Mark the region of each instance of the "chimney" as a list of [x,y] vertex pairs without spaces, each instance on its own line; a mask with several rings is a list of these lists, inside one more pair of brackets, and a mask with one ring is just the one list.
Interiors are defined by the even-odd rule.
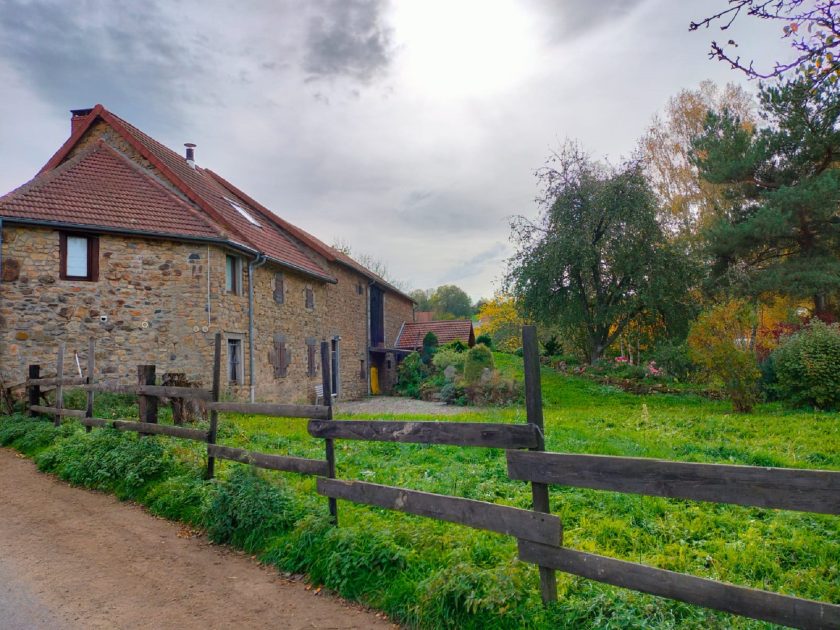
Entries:
[[197,144],[191,143],[185,143],[184,145],[186,148],[186,161],[190,167],[195,168],[194,150]]
[[89,115],[93,110],[93,108],[81,109],[71,110],[71,136],[86,122]]

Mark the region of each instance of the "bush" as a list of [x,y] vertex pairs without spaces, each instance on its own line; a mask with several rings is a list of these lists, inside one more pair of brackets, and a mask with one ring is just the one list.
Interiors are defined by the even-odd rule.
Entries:
[[422,352],[421,357],[424,364],[429,365],[438,349],[438,338],[433,332],[429,331],[423,338],[422,347]]
[[459,372],[463,371],[465,362],[467,357],[467,353],[457,351],[448,347],[444,347],[437,352],[433,359],[433,365],[437,370],[442,371],[452,364]]
[[271,483],[262,477],[253,469],[246,467],[237,467],[226,482],[215,487],[210,508],[207,517],[207,528],[210,539],[216,543],[229,543],[251,552],[264,549],[271,538],[279,534],[290,531],[302,515],[302,511],[296,503],[291,492],[275,483]]
[[721,382],[729,395],[737,412],[750,412],[758,399],[758,380],[760,373],[750,342],[755,316],[748,304],[734,300],[718,306],[700,316],[691,329],[688,340],[691,356],[707,373]]
[[482,344],[492,349],[493,347],[493,341],[491,335],[487,333],[484,333],[479,335],[476,339],[476,344]]
[[495,370],[489,379],[468,384],[463,388],[465,400],[470,404],[480,406],[495,405],[506,405],[521,401],[523,397],[523,388],[516,380],[503,378]]
[[88,434],[77,430],[74,434],[56,441],[52,447],[37,456],[36,463],[41,470],[54,473],[73,484],[115,493],[119,499],[141,499],[150,483],[168,477],[176,472],[177,467],[162,443],[161,438],[128,435],[113,429],[101,429]]
[[464,375],[465,379],[468,384],[478,381],[481,377],[485,368],[494,369],[494,362],[492,353],[488,347],[483,345],[477,345],[470,349],[467,354],[464,369]]
[[462,353],[466,352],[469,348],[468,345],[459,339],[457,339],[443,346],[438,349],[439,351],[445,349],[454,350],[455,352]]
[[543,345],[543,352],[544,356],[551,357],[560,354],[562,351],[562,346],[558,339],[556,335],[552,335]]
[[443,402],[452,405],[464,406],[470,403],[465,390],[462,384],[451,382],[443,386],[440,391],[440,397]]
[[656,347],[651,357],[658,367],[664,370],[667,375],[680,381],[686,381],[696,374],[698,366],[692,361],[687,343],[676,344],[669,342],[660,344]]
[[400,364],[397,371],[397,381],[395,388],[398,393],[405,396],[414,397],[419,397],[421,385],[428,373],[428,369],[424,364],[419,353],[413,352],[406,357]]
[[828,325],[814,318],[807,327],[787,338],[773,354],[772,359],[776,379],[775,390],[782,399],[799,406],[805,405],[823,409],[840,409],[840,329],[837,324]]

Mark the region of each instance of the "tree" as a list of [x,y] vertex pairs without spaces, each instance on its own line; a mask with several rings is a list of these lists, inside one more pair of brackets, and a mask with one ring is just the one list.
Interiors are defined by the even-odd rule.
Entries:
[[721,381],[732,401],[735,411],[749,413],[758,399],[758,379],[760,374],[754,353],[755,341],[753,332],[756,328],[755,312],[746,302],[734,300],[719,305],[701,315],[692,327],[688,339],[692,360],[702,367],[707,374]]
[[836,0],[728,0],[728,7],[706,18],[690,23],[689,30],[693,31],[718,23],[722,32],[728,30],[743,11],[751,18],[779,24],[779,32],[788,40],[796,55],[791,62],[775,62],[772,67],[761,70],[755,68],[754,61],[742,62],[740,56],[730,50],[739,46],[734,39],[729,39],[725,45],[712,40],[709,58],[721,60],[750,77],[764,79],[788,76],[792,73],[800,73],[812,87],[825,82],[834,83],[840,75],[840,61],[836,56],[840,40],[840,17]]
[[705,233],[708,250],[714,261],[711,278],[716,288],[734,288],[741,294],[757,298],[766,292],[795,297],[811,297],[816,315],[826,312],[828,297],[840,290],[840,172],[837,161],[840,156],[840,86],[823,83],[814,90],[806,80],[762,87],[760,95],[761,115],[766,123],[759,129],[751,128],[730,112],[708,115],[703,134],[692,143],[694,159],[702,177],[711,183],[738,186],[738,194],[730,197],[731,205],[722,209],[721,216]]
[[438,318],[469,318],[473,315],[472,302],[466,292],[454,285],[444,285],[438,287],[432,294],[429,299],[429,303]]
[[521,329],[527,322],[521,315],[515,300],[512,296],[497,293],[492,299],[485,302],[478,312],[479,328],[480,336],[489,335],[492,340],[492,347],[505,352],[512,352],[521,346]]
[[354,253],[350,244],[345,240],[338,238],[333,241],[332,247],[341,253],[353,259],[353,260],[398,289],[403,291],[407,288],[405,281],[399,279],[392,275],[385,262],[378,258],[366,253]]
[[527,315],[544,324],[561,326],[577,338],[590,360],[596,361],[633,319],[644,313],[658,313],[668,322],[687,321],[685,298],[692,274],[687,258],[668,242],[657,220],[656,198],[645,179],[641,164],[632,160],[615,168],[595,163],[575,145],[569,144],[537,174],[544,188],[539,219],[534,222],[521,217],[512,222],[513,239],[518,243],[517,253],[511,258],[506,282]]
[[415,289],[408,294],[416,303],[416,311],[431,311],[432,309],[430,302],[430,297],[432,293],[432,290]]
[[671,235],[682,238],[687,246],[693,246],[699,228],[710,223],[728,190],[727,186],[706,181],[699,177],[697,168],[691,160],[690,152],[692,139],[701,134],[709,111],[720,113],[727,111],[739,117],[744,124],[755,126],[753,97],[742,88],[733,84],[721,88],[712,81],[703,81],[696,90],[683,90],[670,99],[662,115],[655,115],[648,130],[641,140],[641,150],[649,180],[662,208],[660,220]]

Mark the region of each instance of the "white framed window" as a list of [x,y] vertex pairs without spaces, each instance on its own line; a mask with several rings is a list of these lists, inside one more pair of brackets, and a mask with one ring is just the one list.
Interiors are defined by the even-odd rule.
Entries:
[[60,269],[60,278],[66,280],[73,280],[94,281],[98,280],[99,266],[99,237],[82,234],[60,233],[59,253]]

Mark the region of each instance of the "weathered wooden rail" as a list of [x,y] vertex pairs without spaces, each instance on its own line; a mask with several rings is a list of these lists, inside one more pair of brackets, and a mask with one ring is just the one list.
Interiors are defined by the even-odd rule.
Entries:
[[[333,420],[329,344],[322,342],[321,359],[325,405],[302,405],[221,401],[221,334],[215,335],[213,389],[155,385],[155,366],[138,366],[138,385],[94,381],[94,342],[89,345],[86,377],[62,377],[64,345],[59,348],[55,377],[40,378],[40,366],[30,366],[27,384],[30,415],[51,415],[58,424],[63,417],[77,418],[85,427],[108,427],[147,435],[154,434],[204,442],[207,446],[207,477],[213,477],[217,459],[278,471],[317,476],[317,492],[328,499],[330,516],[338,524],[338,499],[441,520],[516,537],[520,560],[539,566],[541,596],[546,603],[556,599],[556,570],[617,586],[766,621],[802,628],[840,628],[840,606],[726,583],[563,547],[563,521],[549,512],[549,485],[557,485],[697,501],[840,515],[840,472],[664,461],[656,459],[545,452],[538,351],[535,328],[523,328],[527,424]],[[531,483],[532,510],[487,502],[353,480],[337,480],[334,440],[354,440],[505,449],[509,478]],[[216,444],[219,412],[307,419],[310,436],[325,440],[324,460],[263,453]],[[158,424],[158,400],[164,398],[201,400],[211,416],[208,430]],[[140,421],[93,418],[93,396],[100,391],[138,395]],[[74,386],[87,392],[86,410],[67,409],[63,405],[63,388]],[[41,387],[54,386],[56,399],[53,406],[40,404]]]

